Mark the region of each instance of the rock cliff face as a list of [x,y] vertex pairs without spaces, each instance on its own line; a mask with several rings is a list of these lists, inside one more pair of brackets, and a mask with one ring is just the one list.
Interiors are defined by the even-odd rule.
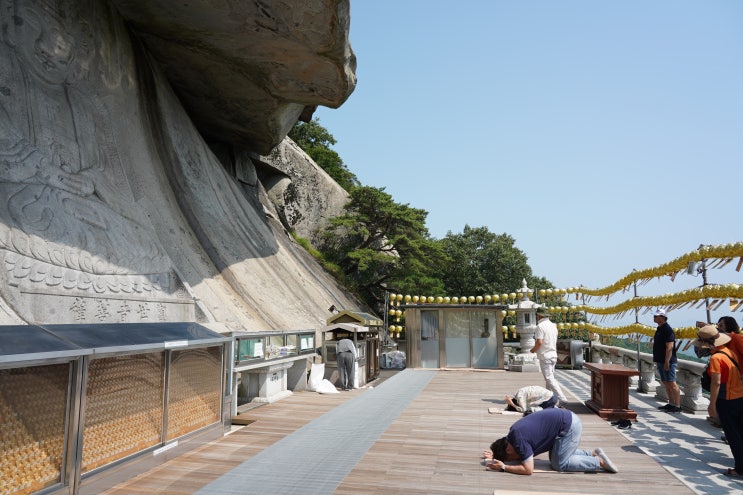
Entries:
[[341,210],[347,195],[285,136],[302,111],[317,105],[339,106],[353,90],[355,61],[348,40],[348,0],[156,2],[117,0],[0,0],[0,198],[0,324],[183,321],[219,322],[234,330],[257,330],[315,328],[323,325],[330,305],[351,309],[360,307],[287,233],[287,228],[313,240],[321,225]]

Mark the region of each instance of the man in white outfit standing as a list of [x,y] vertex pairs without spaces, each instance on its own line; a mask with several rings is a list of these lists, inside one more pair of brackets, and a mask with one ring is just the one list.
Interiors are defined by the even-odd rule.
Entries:
[[560,385],[557,381],[554,374],[557,361],[557,353],[556,348],[558,333],[557,327],[549,318],[549,313],[545,307],[539,307],[536,312],[537,322],[537,328],[535,332],[535,345],[529,352],[537,354],[541,371],[545,379],[546,384],[546,388],[554,392],[562,403],[567,401]]

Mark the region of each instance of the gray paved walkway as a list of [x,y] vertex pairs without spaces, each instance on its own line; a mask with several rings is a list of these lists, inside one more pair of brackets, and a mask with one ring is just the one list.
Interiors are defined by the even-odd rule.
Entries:
[[199,491],[200,495],[282,494],[295,493],[324,495],[332,493],[385,430],[423,389],[435,375],[436,371],[400,372],[379,386],[360,395],[329,412],[253,457]]

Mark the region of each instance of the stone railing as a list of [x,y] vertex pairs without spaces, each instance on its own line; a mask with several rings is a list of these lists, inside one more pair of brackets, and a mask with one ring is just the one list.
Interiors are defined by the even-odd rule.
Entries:
[[[657,379],[652,354],[640,352],[636,350],[604,345],[593,341],[590,347],[590,362],[619,364],[640,371],[639,377],[630,377],[630,387],[644,393],[655,394],[656,398],[663,401],[667,400],[667,394],[665,388]],[[681,406],[685,412],[695,414],[706,414],[709,403],[708,397],[704,396],[701,386],[701,376],[706,366],[705,363],[679,359],[677,367],[677,375],[676,380],[681,390]]]

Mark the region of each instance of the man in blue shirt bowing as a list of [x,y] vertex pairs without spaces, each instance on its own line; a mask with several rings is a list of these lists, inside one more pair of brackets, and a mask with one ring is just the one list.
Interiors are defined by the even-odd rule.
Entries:
[[533,413],[518,420],[510,428],[507,436],[493,442],[488,450],[483,452],[486,468],[490,470],[526,475],[531,475],[534,471],[534,457],[548,451],[550,462],[552,468],[560,472],[594,472],[603,470],[612,473],[617,473],[618,469],[600,447],[590,451],[578,449],[582,432],[582,423],[577,415],[566,409],[551,408]]

